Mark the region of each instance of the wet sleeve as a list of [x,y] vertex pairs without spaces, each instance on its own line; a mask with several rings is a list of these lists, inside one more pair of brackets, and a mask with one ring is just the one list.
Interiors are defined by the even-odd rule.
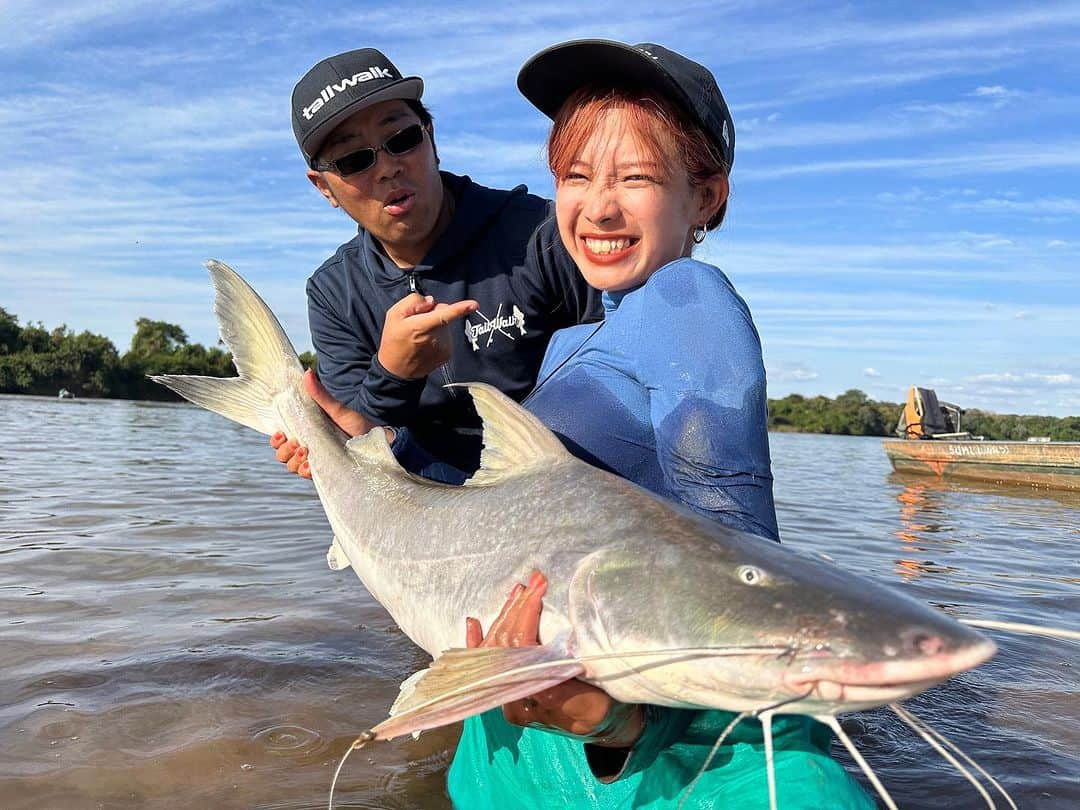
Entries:
[[418,443],[407,428],[397,428],[391,450],[399,464],[408,471],[425,478],[447,484],[458,485],[464,484],[469,476],[462,470],[435,457]]
[[645,725],[642,735],[631,749],[611,749],[584,743],[585,755],[590,769],[599,781],[608,783],[631,776],[650,767],[659,755],[682,738],[696,714],[696,710],[675,709],[649,704],[645,704]]
[[642,345],[635,355],[636,374],[649,393],[650,414],[660,466],[671,495],[700,514],[735,528],[777,539],[768,438],[766,382],[759,338],[748,309],[722,272],[706,264],[687,260],[659,270],[649,281],[636,301]]
[[559,235],[557,223],[554,216],[553,204],[549,204],[549,215],[538,227],[530,241],[526,256],[526,264],[543,282],[549,302],[554,329],[601,320],[603,313],[600,293],[586,282],[568,253]]
[[309,325],[318,360],[319,379],[336,399],[381,424],[392,425],[406,424],[414,417],[426,379],[411,380],[400,378],[383,369],[377,358],[378,335],[344,319],[331,304],[326,291],[309,279],[307,286]]

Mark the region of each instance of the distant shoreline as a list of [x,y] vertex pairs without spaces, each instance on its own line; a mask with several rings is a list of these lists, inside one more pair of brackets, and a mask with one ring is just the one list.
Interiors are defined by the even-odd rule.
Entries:
[[[777,433],[796,433],[816,435],[844,435],[886,438],[895,437],[894,432],[902,404],[871,400],[861,391],[853,389],[833,399],[822,396],[808,397],[797,394],[769,400],[769,431]],[[1059,417],[1004,414],[969,409],[963,412],[964,428],[989,440],[1005,440],[1024,441],[1031,437],[1047,437],[1053,441],[1080,441],[1080,416]],[[177,404],[187,404],[166,389],[157,386],[161,395],[150,397],[123,397],[76,393],[73,399],[61,400],[65,402],[105,401]],[[0,395],[30,397],[44,400],[59,399],[56,394],[25,392],[0,391]]]
[[[179,396],[150,380],[148,374],[183,374],[216,377],[235,377],[232,355],[222,347],[188,343],[187,334],[179,325],[138,317],[129,349],[121,354],[108,338],[85,331],[77,334],[63,325],[48,331],[42,323],[20,325],[16,317],[0,306],[0,394],[23,394],[54,397],[64,388],[77,399],[100,398],[134,401],[179,402]],[[769,400],[769,431],[833,435],[894,436],[902,404],[871,400],[864,392],[853,388],[836,397],[792,395]],[[1058,417],[999,414],[971,409],[963,412],[963,429],[990,439],[1025,440],[1033,435],[1059,441],[1080,441],[1080,416]],[[317,359],[312,352],[303,352],[299,358],[304,367],[315,368]]]

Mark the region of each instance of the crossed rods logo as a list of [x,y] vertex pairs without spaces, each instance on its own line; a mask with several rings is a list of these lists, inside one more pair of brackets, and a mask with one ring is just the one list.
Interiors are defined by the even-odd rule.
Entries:
[[524,315],[516,305],[512,305],[512,314],[508,316],[502,316],[503,305],[501,302],[494,318],[489,318],[482,312],[478,310],[475,314],[485,321],[479,324],[474,324],[467,319],[463,322],[465,334],[474,351],[478,351],[480,347],[479,341],[482,335],[487,335],[487,339],[484,345],[485,349],[491,345],[496,333],[501,334],[513,342],[515,336],[506,330],[515,326],[519,331],[521,336],[526,335],[525,320]]

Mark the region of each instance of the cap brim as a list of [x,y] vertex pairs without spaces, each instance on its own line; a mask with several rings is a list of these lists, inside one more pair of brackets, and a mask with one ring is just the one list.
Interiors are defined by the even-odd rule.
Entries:
[[410,100],[419,100],[423,92],[423,80],[418,77],[404,77],[384,86],[378,90],[355,100],[321,122],[306,135],[301,146],[303,151],[312,161],[327,138],[339,124],[354,114],[375,104],[385,101],[397,99]]
[[691,105],[682,90],[654,60],[637,48],[622,43],[606,40],[578,40],[553,46],[540,52],[527,61],[519,72],[517,82],[519,90],[533,105],[553,120],[566,99],[579,88],[593,84],[614,87],[628,86],[655,89],[679,102],[680,106],[690,109]]

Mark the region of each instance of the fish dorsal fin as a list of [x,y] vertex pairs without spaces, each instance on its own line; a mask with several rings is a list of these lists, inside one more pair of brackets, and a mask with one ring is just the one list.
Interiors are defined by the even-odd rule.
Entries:
[[447,650],[426,669],[406,680],[392,710],[392,716],[371,730],[375,739],[387,739],[445,725],[540,691],[584,673],[584,666],[577,660],[566,657],[566,651],[558,645],[513,648],[501,647]]
[[532,414],[494,387],[485,383],[460,384],[468,389],[477,411],[483,422],[483,449],[481,453],[479,470],[466,482],[466,486],[480,486],[493,484],[524,471],[538,467],[546,467],[573,458],[557,437]]

